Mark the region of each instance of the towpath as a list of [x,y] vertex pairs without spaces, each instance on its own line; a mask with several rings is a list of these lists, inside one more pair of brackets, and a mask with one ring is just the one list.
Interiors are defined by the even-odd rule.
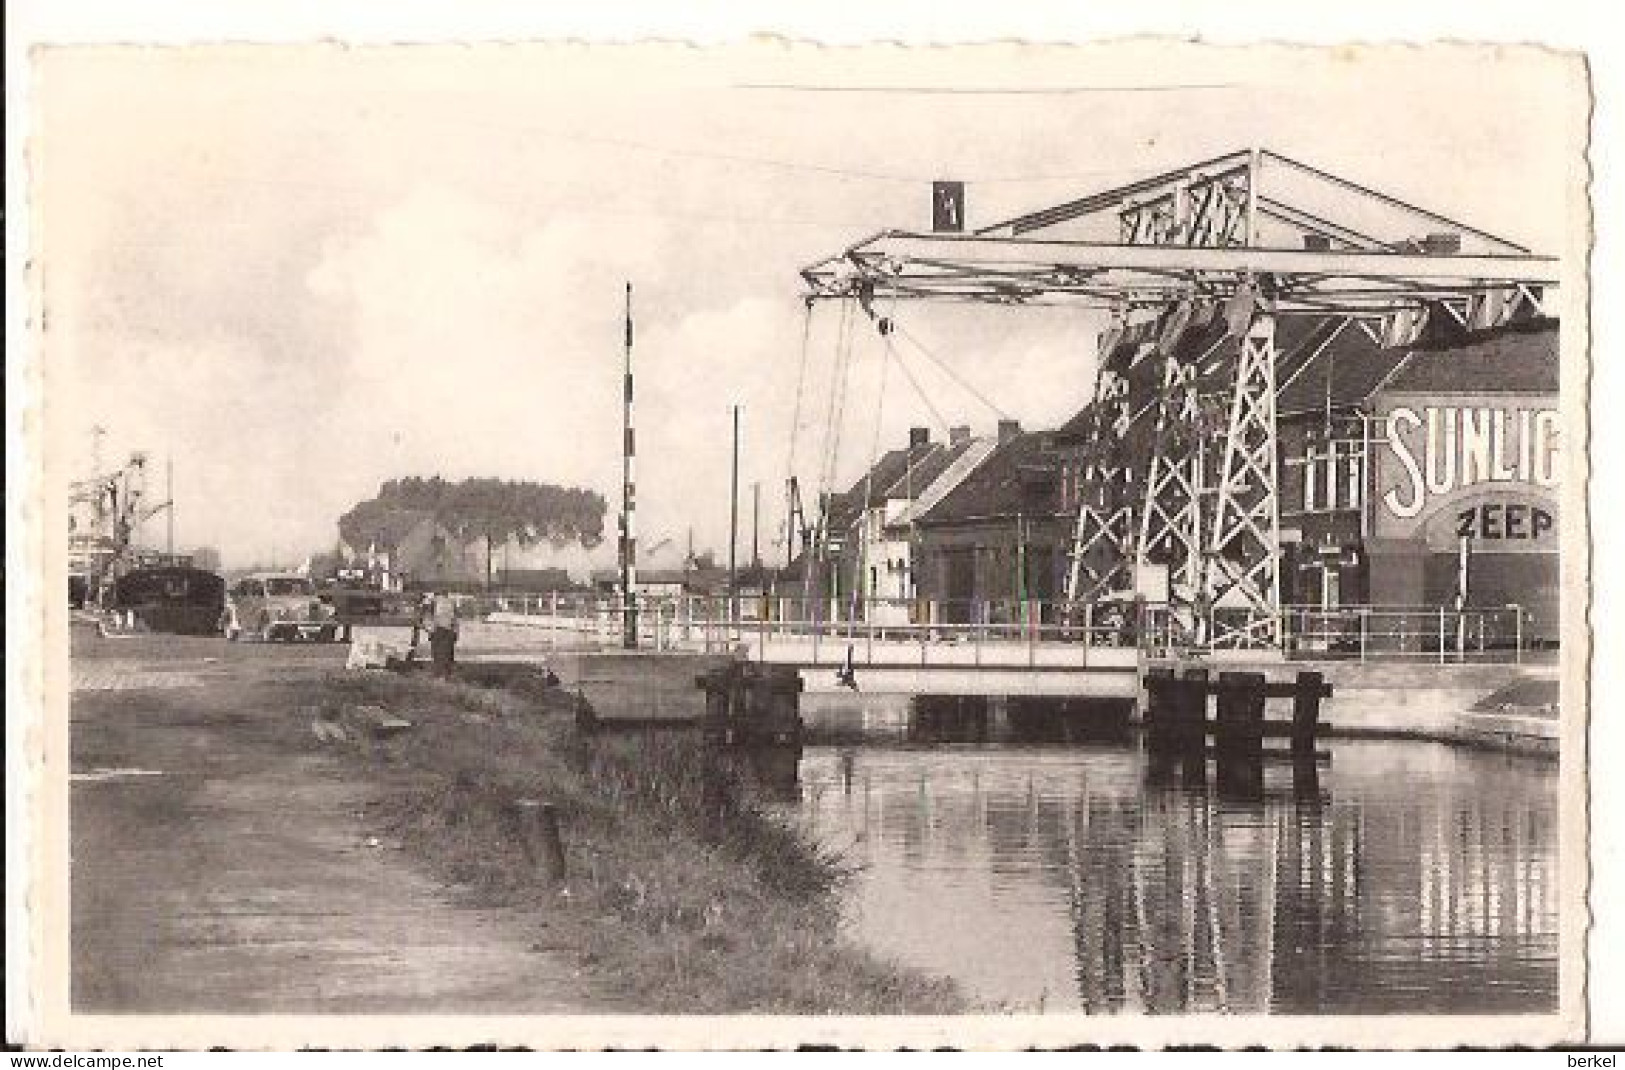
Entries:
[[299,704],[299,685],[342,662],[344,647],[241,646],[219,640],[154,637],[111,640],[74,628],[71,777],[72,1007],[79,1013],[602,1013],[616,1008],[580,976],[575,951],[551,942],[545,916],[487,905],[426,875],[366,819],[379,787],[348,774],[339,757],[322,750]]

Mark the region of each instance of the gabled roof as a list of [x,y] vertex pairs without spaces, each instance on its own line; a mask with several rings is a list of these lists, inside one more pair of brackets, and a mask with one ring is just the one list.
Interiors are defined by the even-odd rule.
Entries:
[[895,527],[910,524],[928,512],[972,474],[997,447],[996,440],[985,439],[968,439],[950,446],[943,454],[948,462],[923,490],[918,493],[913,501],[893,522]]
[[1559,390],[1559,326],[1554,320],[1543,320],[1475,334],[1453,344],[1413,349],[1402,367],[1384,387],[1385,392],[1434,393],[1534,394],[1555,393]]
[[857,520],[863,511],[865,502],[871,508],[881,505],[890,498],[900,497],[904,495],[888,493],[895,487],[905,485],[912,480],[914,470],[933,453],[945,449],[940,443],[925,443],[892,450],[886,453],[845,492],[835,497],[831,504],[829,518],[830,530],[837,530],[849,526]]
[[1558,326],[1555,321],[1541,320],[1468,334],[1440,330],[1412,347],[1383,348],[1351,324],[1284,383],[1279,393],[1278,412],[1282,416],[1363,406],[1378,392],[1436,394],[1555,393],[1559,386]]
[[871,502],[877,505],[886,500],[916,500],[965,450],[969,443],[968,439],[946,445],[940,445],[926,452],[910,465]]
[[[1055,513],[1056,505],[1053,491],[1058,471],[1053,432],[1038,432],[1018,435],[998,445],[984,461],[939,502],[915,520],[923,526],[968,522],[980,519],[1012,517],[1022,514],[1035,517]],[[1043,488],[1041,500],[1035,501],[1028,491],[1035,482]]]
[[1306,340],[1295,360],[1278,367],[1277,414],[1283,417],[1332,409],[1345,409],[1361,405],[1386,381],[1405,360],[1408,350],[1401,348],[1382,348],[1352,321],[1335,320]]

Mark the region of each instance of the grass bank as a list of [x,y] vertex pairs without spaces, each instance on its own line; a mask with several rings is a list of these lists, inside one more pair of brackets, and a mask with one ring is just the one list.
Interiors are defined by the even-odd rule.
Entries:
[[[548,947],[575,951],[588,977],[641,1011],[674,1013],[945,1014],[970,1009],[952,983],[888,964],[837,937],[843,865],[761,809],[748,778],[685,731],[595,735],[577,733],[570,696],[546,688],[529,669],[469,666],[458,683],[382,674],[332,674],[321,703],[346,726],[345,739],[332,741],[386,789],[371,821],[449,882],[495,902],[532,908],[545,926]],[[517,799],[543,800],[558,809],[568,877],[562,888],[546,886],[524,848],[512,815]],[[358,709],[374,705],[412,723],[411,729],[378,736]]]

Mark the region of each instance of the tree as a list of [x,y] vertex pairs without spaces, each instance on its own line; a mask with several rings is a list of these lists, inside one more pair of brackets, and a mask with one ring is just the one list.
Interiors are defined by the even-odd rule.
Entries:
[[341,537],[353,548],[362,549],[374,544],[388,549],[423,518],[433,519],[464,542],[484,538],[486,549],[486,580],[490,579],[494,546],[512,539],[527,546],[545,538],[560,547],[574,541],[589,549],[602,542],[607,505],[602,495],[589,490],[536,482],[478,478],[451,483],[437,476],[427,479],[416,477],[385,481],[374,498],[358,503],[338,520]]

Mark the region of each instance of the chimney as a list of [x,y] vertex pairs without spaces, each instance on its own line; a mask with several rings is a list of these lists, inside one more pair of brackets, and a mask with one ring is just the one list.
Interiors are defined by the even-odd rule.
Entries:
[[997,440],[999,444],[1005,443],[1019,436],[1022,432],[1021,425],[1018,420],[1008,419],[1000,419],[997,425]]
[[959,445],[969,441],[971,436],[969,425],[959,425],[951,428],[949,432],[949,441],[951,445]]
[[1461,234],[1453,232],[1436,232],[1426,235],[1421,241],[1422,251],[1428,255],[1453,255],[1461,253]]
[[1327,235],[1315,233],[1303,234],[1303,246],[1305,250],[1323,252],[1331,250],[1331,239]]
[[928,427],[915,426],[910,428],[909,435],[909,444],[910,448],[924,446],[930,444],[930,432]]

